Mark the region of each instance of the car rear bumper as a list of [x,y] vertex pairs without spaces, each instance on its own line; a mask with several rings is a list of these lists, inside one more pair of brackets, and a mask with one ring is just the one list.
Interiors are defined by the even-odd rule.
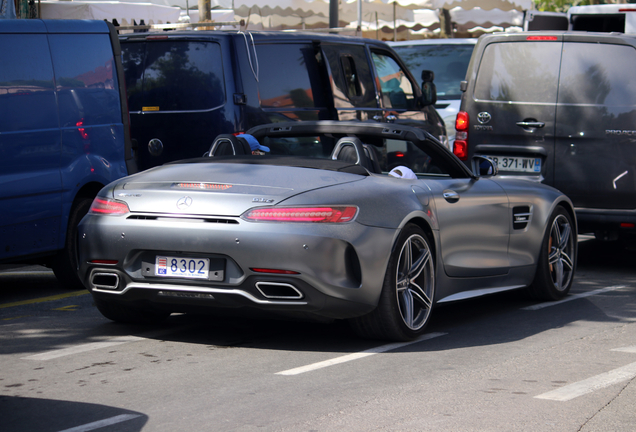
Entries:
[[[80,223],[80,277],[94,296],[115,301],[141,303],[149,306],[177,312],[193,308],[235,308],[248,307],[272,311],[294,311],[334,318],[346,318],[361,315],[373,309],[377,303],[396,230],[370,227],[353,222],[345,224],[300,224],[252,223],[237,219],[231,224],[206,224],[183,219],[145,220],[90,215]],[[155,270],[155,260],[158,255],[203,258],[223,263],[218,276],[202,280],[157,276]],[[262,270],[283,271],[290,274],[269,273]]]

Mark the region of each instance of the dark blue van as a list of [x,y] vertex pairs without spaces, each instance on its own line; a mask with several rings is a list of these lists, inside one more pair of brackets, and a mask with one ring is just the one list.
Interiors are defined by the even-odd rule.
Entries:
[[402,124],[424,129],[445,145],[448,145],[444,122],[434,107],[434,95],[430,92],[429,74],[422,83],[429,91],[423,92],[419,83],[420,77],[414,77],[399,57],[385,42],[349,36],[303,32],[293,33],[269,31],[246,32],[206,30],[179,31],[120,34],[130,113],[132,139],[138,143],[138,164],[140,169],[146,169],[182,158],[199,157],[208,150],[217,135],[243,132],[257,125],[275,122],[309,120],[353,120]]
[[119,42],[114,26],[104,21],[64,20],[15,20],[0,20],[0,262],[24,262],[51,265],[59,280],[69,287],[82,287],[77,277],[76,226],[88,210],[95,195],[107,183],[136,171],[130,140],[128,114]]

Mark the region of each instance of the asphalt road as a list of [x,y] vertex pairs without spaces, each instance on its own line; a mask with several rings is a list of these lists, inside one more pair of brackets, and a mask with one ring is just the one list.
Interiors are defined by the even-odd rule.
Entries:
[[117,325],[100,316],[86,291],[69,291],[58,284],[50,271],[40,267],[0,267],[0,431],[29,431],[497,431],[635,432],[636,426],[636,250],[591,240],[580,243],[577,277],[570,296],[563,302],[535,303],[520,293],[507,293],[438,307],[423,339],[409,344],[392,344],[358,339],[344,323],[326,324],[224,317],[172,316],[164,325],[151,327]]

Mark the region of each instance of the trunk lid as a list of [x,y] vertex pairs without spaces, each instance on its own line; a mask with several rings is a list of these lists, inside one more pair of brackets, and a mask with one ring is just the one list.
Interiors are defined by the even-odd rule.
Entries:
[[349,173],[297,167],[246,164],[214,163],[195,163],[170,165],[146,171],[130,177],[118,184],[114,190],[114,198],[126,202],[131,212],[158,213],[171,213],[189,215],[224,216],[239,216],[252,207],[275,205],[290,197],[312,190],[360,180],[365,177]]

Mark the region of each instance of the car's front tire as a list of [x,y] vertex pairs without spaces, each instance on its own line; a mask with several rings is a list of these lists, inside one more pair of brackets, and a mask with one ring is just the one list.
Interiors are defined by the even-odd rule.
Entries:
[[423,230],[418,226],[409,224],[402,231],[399,236],[391,255],[377,308],[369,314],[351,320],[352,327],[359,335],[367,338],[400,341],[408,341],[414,339],[423,333],[430,319],[435,291],[435,270],[433,251],[429,240]]
[[552,301],[564,298],[568,293],[572,285],[576,266],[577,244],[577,236],[576,229],[571,216],[562,206],[558,206],[552,214],[549,220],[542,244],[534,279],[528,290],[531,296],[536,299]]
[[151,324],[160,322],[166,319],[170,314],[169,312],[159,311],[130,306],[117,301],[112,301],[96,298],[95,297],[94,301],[97,308],[104,317],[116,322],[136,324]]

